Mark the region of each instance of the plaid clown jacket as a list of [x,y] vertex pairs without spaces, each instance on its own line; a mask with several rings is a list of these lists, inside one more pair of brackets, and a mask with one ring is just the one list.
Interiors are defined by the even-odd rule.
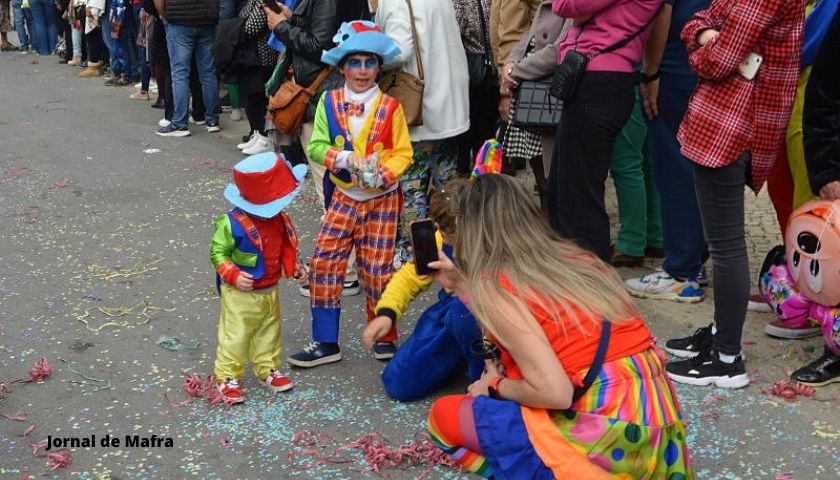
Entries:
[[[700,78],[678,132],[682,153],[697,164],[714,168],[731,164],[747,151],[752,155],[748,184],[757,193],[766,179],[784,139],[798,81],[803,40],[805,6],[802,0],[713,0],[708,10],[697,12],[682,30],[681,37],[688,47],[690,67]],[[763,61],[753,81],[738,74],[738,67],[749,52],[763,56]],[[709,28],[721,32],[702,46],[697,42],[698,35]]]

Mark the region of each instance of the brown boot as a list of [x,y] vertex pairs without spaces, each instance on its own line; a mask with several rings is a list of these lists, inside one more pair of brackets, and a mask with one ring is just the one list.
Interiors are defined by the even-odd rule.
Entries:
[[102,62],[96,62],[94,63],[89,63],[88,67],[83,70],[78,76],[84,78],[91,77],[97,77],[102,75]]

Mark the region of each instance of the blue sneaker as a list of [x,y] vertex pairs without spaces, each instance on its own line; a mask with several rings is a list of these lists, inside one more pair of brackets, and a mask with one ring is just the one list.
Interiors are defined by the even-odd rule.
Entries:
[[704,292],[700,287],[698,282],[693,279],[679,280],[669,274],[663,270],[659,269],[653,273],[641,277],[629,279],[625,281],[625,285],[631,295],[641,298],[670,300],[685,303],[696,303],[704,300]]
[[704,287],[708,287],[710,282],[709,277],[707,270],[705,266],[703,266],[698,274],[694,277],[690,278],[690,280],[697,282],[699,286]]
[[324,364],[337,362],[342,359],[340,348],[337,343],[324,343],[313,341],[300,352],[289,357],[288,363],[295,366],[303,368],[309,368]]
[[190,130],[186,127],[178,127],[171,123],[158,129],[156,132],[157,135],[165,137],[185,137],[190,135]]

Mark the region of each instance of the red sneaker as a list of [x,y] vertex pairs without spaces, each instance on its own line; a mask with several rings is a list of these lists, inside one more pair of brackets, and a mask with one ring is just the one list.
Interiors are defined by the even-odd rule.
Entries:
[[229,402],[236,403],[240,403],[244,402],[245,393],[241,386],[239,381],[235,379],[228,379],[222,383],[216,384],[219,391]]
[[294,386],[293,382],[287,377],[278,371],[276,370],[271,370],[269,375],[265,379],[261,380],[262,384],[274,392],[281,392],[289,390]]

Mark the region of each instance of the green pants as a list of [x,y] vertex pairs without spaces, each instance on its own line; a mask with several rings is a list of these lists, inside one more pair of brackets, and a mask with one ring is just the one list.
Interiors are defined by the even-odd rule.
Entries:
[[651,161],[647,140],[647,129],[637,87],[637,99],[630,118],[619,134],[614,145],[610,169],[617,195],[620,225],[616,247],[622,253],[633,256],[644,256],[646,247],[662,248],[662,225],[659,196],[654,183]]

